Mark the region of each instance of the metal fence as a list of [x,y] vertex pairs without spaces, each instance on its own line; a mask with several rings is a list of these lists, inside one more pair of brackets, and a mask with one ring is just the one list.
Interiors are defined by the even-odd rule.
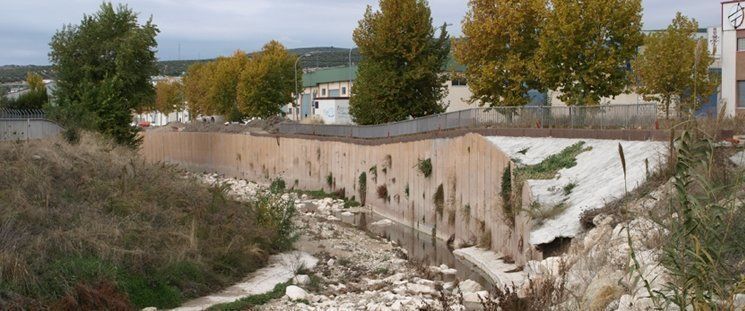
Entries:
[[46,116],[43,110],[37,109],[20,110],[12,109],[0,109],[0,119],[11,119],[15,120],[32,119],[44,119]]
[[295,134],[363,138],[381,138],[415,134],[443,130],[463,128],[575,128],[598,129],[650,129],[654,127],[658,112],[656,104],[633,104],[631,105],[609,105],[582,107],[578,106],[572,107],[541,106],[537,107],[516,107],[476,108],[431,116],[410,120],[385,124],[364,126],[350,125],[319,125],[288,123],[279,124],[279,132],[283,134]]

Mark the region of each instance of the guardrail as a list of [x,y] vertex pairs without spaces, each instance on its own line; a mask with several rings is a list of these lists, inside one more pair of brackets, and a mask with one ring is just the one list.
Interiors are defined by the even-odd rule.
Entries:
[[33,119],[45,119],[46,116],[43,110],[39,109],[15,110],[17,109],[0,109],[0,119],[12,119],[16,120]]
[[444,130],[463,128],[553,128],[626,129],[650,129],[654,128],[658,112],[656,104],[635,104],[631,105],[616,105],[559,107],[553,106],[476,108],[386,124],[362,126],[352,125],[320,125],[289,123],[279,123],[279,132],[283,134],[293,134],[360,138],[364,139],[381,138],[416,134]]

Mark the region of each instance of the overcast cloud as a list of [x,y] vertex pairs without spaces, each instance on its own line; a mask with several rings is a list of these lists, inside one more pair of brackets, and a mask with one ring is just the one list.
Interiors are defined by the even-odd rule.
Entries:
[[[114,2],[126,3],[144,18],[151,16],[160,29],[158,55],[162,60],[208,58],[228,54],[237,49],[252,51],[258,49],[267,41],[277,39],[290,48],[320,46],[352,47],[352,34],[367,5],[374,5],[378,0],[131,0]],[[55,31],[65,24],[77,24],[84,13],[94,13],[101,2],[97,0],[3,0],[0,4],[0,64],[48,64],[48,43]],[[721,12],[719,0],[644,0],[644,29],[665,28],[678,10],[697,19],[702,27],[718,25]],[[451,34],[460,35],[460,22],[465,14],[468,0],[429,0],[435,24],[449,23]]]

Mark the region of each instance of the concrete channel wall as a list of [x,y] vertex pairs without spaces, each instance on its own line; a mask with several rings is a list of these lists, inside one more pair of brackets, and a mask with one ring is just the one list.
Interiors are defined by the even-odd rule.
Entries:
[[[359,177],[363,171],[367,176],[367,187],[363,190],[367,206],[372,206],[375,212],[426,233],[434,233],[443,240],[453,239],[473,244],[488,240],[492,249],[512,258],[519,264],[531,259],[540,259],[540,254],[529,246],[527,235],[531,228],[525,215],[519,216],[515,223],[504,220],[500,193],[502,173],[511,162],[508,156],[478,134],[471,133],[449,138],[437,138],[373,144],[363,144],[342,141],[221,133],[149,131],[145,133],[141,153],[147,161],[176,163],[191,169],[222,173],[231,176],[264,183],[278,177],[284,179],[288,186],[306,190],[344,191],[346,197],[360,200]],[[418,160],[431,159],[432,173],[430,177],[423,176],[416,168]],[[434,196],[442,185],[444,206],[441,210],[436,207]],[[387,191],[385,198],[378,197],[379,188],[384,186]],[[378,177],[370,171],[374,166]]]
[[0,141],[11,141],[37,139],[41,139],[59,135],[63,129],[60,126],[53,122],[43,119],[4,119],[0,118]]

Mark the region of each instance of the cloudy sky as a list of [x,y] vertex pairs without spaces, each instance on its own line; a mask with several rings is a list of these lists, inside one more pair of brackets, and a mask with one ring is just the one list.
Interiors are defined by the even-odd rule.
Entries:
[[[290,48],[320,46],[349,47],[353,45],[352,32],[368,4],[374,5],[378,0],[131,0],[122,1],[146,18],[152,15],[161,32],[158,37],[158,55],[162,60],[207,58],[228,54],[237,49],[252,51],[257,49],[268,40],[277,39]],[[84,13],[94,13],[102,2],[94,0],[2,0],[0,4],[0,65],[11,64],[48,64],[48,42],[55,31],[65,24],[77,24]],[[720,0],[644,0],[644,29],[664,28],[678,11],[697,19],[702,26],[719,25],[720,9]],[[466,11],[468,0],[429,0],[436,24],[448,23],[452,34],[460,34],[459,24]]]

